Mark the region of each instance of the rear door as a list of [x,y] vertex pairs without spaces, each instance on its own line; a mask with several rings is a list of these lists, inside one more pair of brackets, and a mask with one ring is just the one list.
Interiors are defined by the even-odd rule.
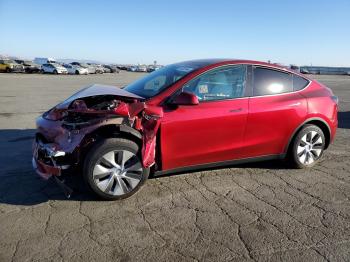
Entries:
[[[273,155],[284,153],[287,144],[294,131],[305,119],[307,112],[307,101],[293,86],[293,81],[295,87],[303,78],[287,72],[264,67],[252,66],[252,84],[253,94],[249,101],[249,112],[245,137],[245,146],[244,157],[251,157]],[[308,82],[304,80],[304,87]]]
[[247,75],[247,69],[245,65],[237,65],[211,70],[192,80],[183,87],[180,91],[192,92],[199,98],[199,105],[183,106],[179,106],[176,108],[165,108],[164,112],[164,116],[161,121],[160,133],[162,158],[162,169],[166,170],[189,166],[192,166],[235,159],[241,157],[241,152],[248,110],[248,99],[245,95],[245,91]]

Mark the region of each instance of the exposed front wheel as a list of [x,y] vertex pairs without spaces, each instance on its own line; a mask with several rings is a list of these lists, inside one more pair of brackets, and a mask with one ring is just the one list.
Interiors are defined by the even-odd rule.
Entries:
[[120,138],[110,138],[100,142],[90,149],[84,164],[83,176],[88,185],[92,190],[96,194],[100,197],[107,200],[115,200],[127,198],[138,191],[148,177],[149,173],[149,168],[143,168],[141,160],[139,147],[135,142]]
[[55,70],[54,69],[53,74],[57,75],[59,73],[57,72],[59,71]]
[[318,127],[314,125],[305,125],[299,132],[295,138],[292,145],[290,156],[291,163],[294,167],[299,168],[305,168],[314,166],[318,162],[322,155],[325,147],[325,137],[323,131]]

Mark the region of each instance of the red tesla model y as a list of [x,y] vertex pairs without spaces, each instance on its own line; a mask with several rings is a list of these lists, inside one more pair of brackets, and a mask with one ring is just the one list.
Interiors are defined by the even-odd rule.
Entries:
[[37,119],[37,131],[33,147],[33,167],[42,178],[54,177],[59,181],[65,176],[82,170],[83,177],[90,189],[99,196],[105,199],[120,199],[130,196],[139,189],[151,173],[157,175],[176,173],[260,160],[285,159],[295,168],[307,168],[315,165],[334,138],[337,126],[337,99],[329,88],[298,73],[276,65],[255,61],[220,59],[209,59],[183,62],[166,66],[123,88],[101,85],[93,85],[83,89],[48,111]]

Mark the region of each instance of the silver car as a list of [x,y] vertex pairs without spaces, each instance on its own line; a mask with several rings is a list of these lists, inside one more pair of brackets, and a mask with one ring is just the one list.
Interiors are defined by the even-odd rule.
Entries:
[[43,73],[61,74],[66,74],[68,73],[67,69],[62,66],[62,65],[54,63],[50,63],[48,64],[43,64],[41,67],[42,74]]
[[76,65],[66,64],[62,65],[67,69],[69,75],[70,74],[75,74],[80,75],[78,74],[83,74],[87,75],[89,72],[88,73],[88,68],[81,67]]

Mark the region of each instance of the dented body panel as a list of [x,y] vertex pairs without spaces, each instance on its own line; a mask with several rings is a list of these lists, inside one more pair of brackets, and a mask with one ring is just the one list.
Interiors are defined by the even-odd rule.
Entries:
[[[155,165],[155,171],[167,172],[181,168],[257,157],[284,155],[293,136],[302,125],[312,120],[324,123],[325,127],[329,132],[329,143],[333,140],[337,124],[337,104],[331,91],[326,92],[323,86],[315,81],[306,79],[311,83],[302,90],[289,93],[257,97],[253,97],[253,88],[252,79],[247,76],[245,86],[246,92],[243,97],[213,101],[198,102],[196,96],[187,104],[170,105],[170,99],[181,91],[183,86],[207,71],[225,66],[244,65],[250,68],[257,65],[295,75],[301,75],[276,65],[256,61],[215,59],[184,62],[185,66],[180,65],[180,77],[173,77],[167,86],[158,93],[153,93],[152,86],[161,85],[161,78],[154,80],[142,93],[134,94],[132,88],[127,90],[105,85],[93,85],[83,89],[56,106],[37,119],[37,132],[33,147],[33,166],[42,177],[47,178],[53,175],[58,176],[67,169],[80,164],[88,148],[108,133],[109,137],[128,136],[137,141],[141,149],[143,167],[148,168]],[[278,119],[295,119],[287,125]],[[325,107],[321,100],[330,106]]]
[[[37,118],[36,124],[38,131],[33,146],[33,165],[37,172],[40,176],[47,179],[52,175],[60,175],[64,167],[78,165],[82,157],[81,153],[85,151],[83,150],[99,138],[93,135],[99,129],[105,127],[112,127],[117,131],[129,133],[142,139],[142,157],[144,167],[151,167],[155,162],[155,148],[156,136],[159,125],[159,120],[162,115],[162,111],[161,107],[148,106],[143,102],[143,98],[118,88],[110,86],[93,85],[80,91],[41,116]],[[98,100],[102,97],[108,100],[107,105],[98,106],[94,105],[94,101]],[[56,157],[47,152],[64,152],[64,154]]]

